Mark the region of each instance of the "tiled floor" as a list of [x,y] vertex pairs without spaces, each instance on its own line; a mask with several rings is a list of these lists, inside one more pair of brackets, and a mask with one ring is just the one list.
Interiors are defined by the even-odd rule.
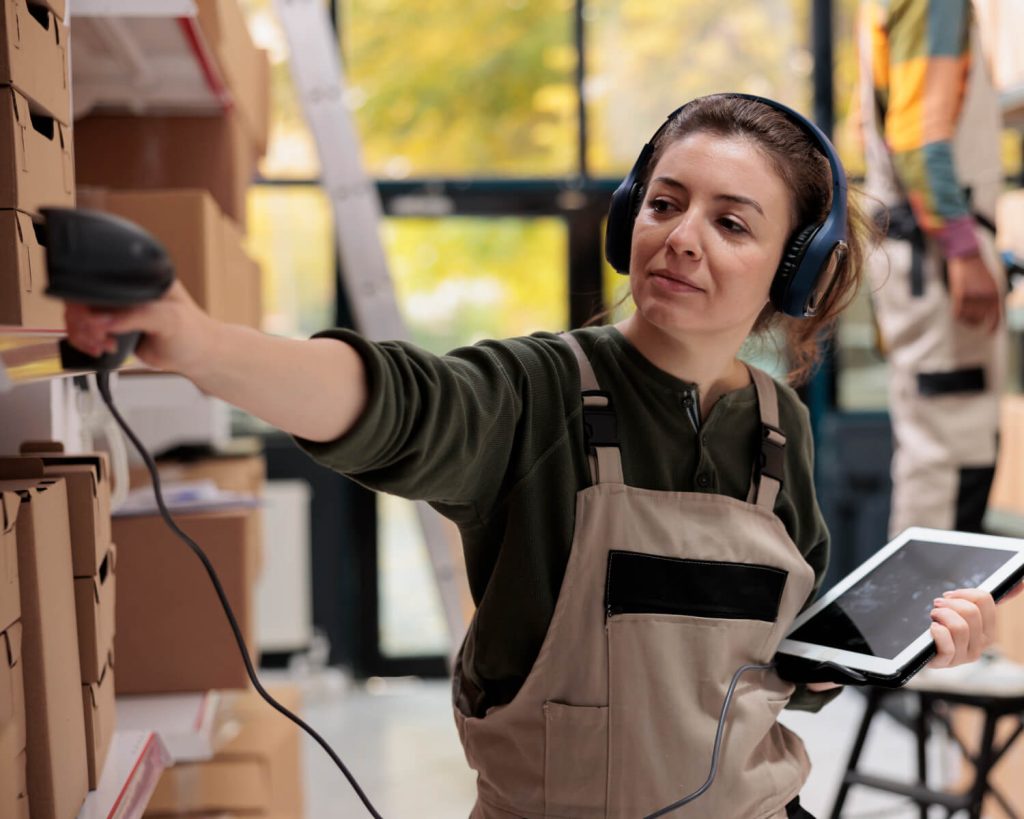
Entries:
[[[367,685],[353,685],[336,672],[327,671],[303,679],[307,720],[331,743],[363,787],[379,813],[387,819],[457,819],[467,816],[474,799],[474,775],[466,766],[448,706],[449,687],[447,682],[411,680],[372,681]],[[847,691],[818,715],[785,712],[783,721],[803,737],[815,767],[801,799],[807,809],[821,819],[826,819],[864,702],[855,692]],[[307,789],[306,816],[314,819],[369,816],[342,775],[314,741],[306,739],[304,760]],[[865,753],[865,767],[910,780],[914,752],[907,732],[885,717],[876,720]],[[847,819],[918,819],[917,810],[902,797],[854,788],[842,815]],[[932,771],[951,775],[953,754],[936,745],[932,750]]]

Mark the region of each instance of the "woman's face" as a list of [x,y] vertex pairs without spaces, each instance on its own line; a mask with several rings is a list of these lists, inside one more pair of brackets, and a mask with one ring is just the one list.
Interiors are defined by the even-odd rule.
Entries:
[[780,262],[783,246],[794,226],[794,202],[786,186],[754,143],[746,138],[695,132],[669,146],[655,166],[633,229],[629,279],[638,317],[673,335],[735,331],[743,340],[768,299],[770,284]]

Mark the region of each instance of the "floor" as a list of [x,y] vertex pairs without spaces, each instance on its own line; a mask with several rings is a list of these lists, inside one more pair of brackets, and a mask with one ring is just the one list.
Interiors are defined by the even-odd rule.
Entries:
[[[349,767],[381,816],[423,819],[450,819],[467,816],[474,799],[474,776],[465,763],[450,713],[448,682],[410,679],[374,680],[357,686],[336,670],[290,674],[303,687],[306,720],[325,737]],[[863,708],[863,699],[853,691],[846,691],[818,715],[786,712],[782,720],[805,740],[814,768],[801,799],[805,807],[819,819],[828,817],[842,768]],[[341,773],[313,740],[306,738],[304,753],[307,801],[305,815],[311,818],[364,816],[368,814]],[[863,768],[910,780],[914,756],[908,733],[885,716],[875,722],[866,747]],[[918,819],[917,809],[902,797],[854,788],[843,812],[844,819]],[[956,756],[938,742],[930,749],[932,770],[948,780],[956,775]]]

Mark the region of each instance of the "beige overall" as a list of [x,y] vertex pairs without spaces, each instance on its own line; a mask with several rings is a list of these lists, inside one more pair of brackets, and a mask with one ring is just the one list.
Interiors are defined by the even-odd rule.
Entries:
[[[912,525],[978,530],[996,457],[999,398],[1003,383],[1007,339],[1002,327],[995,333],[954,320],[946,282],[944,258],[936,241],[924,236],[918,272],[914,273],[914,242],[888,237],[868,260],[872,299],[889,366],[889,408],[894,440],[892,509],[889,526],[891,536]],[[992,221],[1003,180],[998,138],[1001,129],[998,101],[974,34],[971,67],[953,146],[957,182],[969,192],[972,211]],[[879,202],[890,210],[906,201],[886,145],[874,100],[870,44],[865,31],[861,45],[861,109],[863,113],[867,163],[866,190],[871,208]],[[994,236],[979,224],[976,231],[984,259],[1003,287],[1004,270],[995,252]]]
[[[781,639],[812,591],[813,572],[772,510],[781,484],[766,474],[755,480],[747,502],[721,495],[647,490],[624,485],[618,446],[596,446],[590,451],[595,484],[577,493],[574,541],[553,617],[533,668],[512,703],[491,708],[483,718],[467,717],[456,708],[456,722],[469,764],[478,772],[478,800],[471,819],[598,817],[639,819],[700,788],[709,773],[715,733],[726,690],[735,671],[744,664],[770,662]],[[746,673],[738,684],[728,716],[717,777],[708,792],[669,815],[681,819],[775,819],[786,815],[785,806],[799,794],[810,768],[801,740],[775,721],[794,689],[774,673],[759,670]],[[611,580],[610,558],[619,551],[678,565],[763,570],[781,577],[777,614],[773,621],[657,613],[609,613],[606,584]],[[773,381],[752,368],[765,433],[771,445],[784,448]],[[600,390],[591,367],[575,339],[564,335],[579,360],[584,406],[607,404],[608,399],[587,392]],[[719,596],[742,607],[742,589],[718,589]]]

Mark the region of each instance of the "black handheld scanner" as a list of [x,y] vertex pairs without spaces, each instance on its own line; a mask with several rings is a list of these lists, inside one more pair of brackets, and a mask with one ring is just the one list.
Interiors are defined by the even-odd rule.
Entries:
[[[42,208],[47,259],[48,286],[47,295],[92,306],[117,308],[135,305],[159,298],[174,281],[174,266],[166,250],[160,242],[135,223],[103,212],[69,208]],[[61,363],[64,370],[108,370],[118,367],[136,347],[140,333],[118,335],[118,352],[92,357],[74,348],[65,339],[60,342]]]

